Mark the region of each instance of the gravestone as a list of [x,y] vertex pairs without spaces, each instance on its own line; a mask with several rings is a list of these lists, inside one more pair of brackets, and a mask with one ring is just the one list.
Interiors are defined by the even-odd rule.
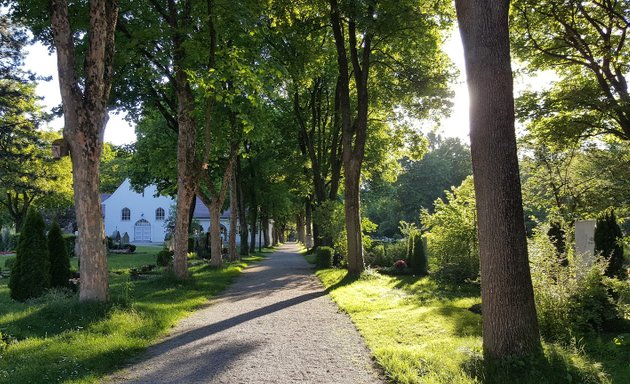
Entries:
[[127,232],[126,231],[122,237],[122,239],[121,241],[123,246],[129,244],[129,236]]
[[[580,220],[575,222],[575,254],[577,265],[591,266],[595,259],[595,246],[594,237],[596,225],[596,220]],[[582,269],[579,267],[578,271]]]

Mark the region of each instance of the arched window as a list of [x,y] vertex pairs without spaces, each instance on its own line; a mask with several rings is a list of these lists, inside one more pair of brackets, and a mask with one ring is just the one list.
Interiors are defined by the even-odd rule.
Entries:
[[122,209],[121,214],[121,220],[124,221],[129,221],[130,219],[130,209],[125,207],[125,208]]
[[165,211],[164,209],[160,207],[161,208],[157,208],[155,212],[155,219],[159,221],[161,221],[165,219]]

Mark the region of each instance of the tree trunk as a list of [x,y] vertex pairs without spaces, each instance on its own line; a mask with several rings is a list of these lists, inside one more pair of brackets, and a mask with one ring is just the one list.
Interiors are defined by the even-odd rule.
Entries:
[[362,237],[360,211],[359,200],[360,202],[359,190],[360,170],[358,167],[346,166],[344,169],[345,205],[344,203],[347,235],[348,252],[347,256],[348,268],[349,273],[354,274],[360,274],[365,268],[362,251]]
[[236,185],[236,172],[232,172],[232,175],[230,179],[230,213],[231,211],[230,220],[229,236],[228,247],[229,257],[230,261],[238,260],[238,255],[236,247],[237,219],[239,214],[238,209]]
[[258,206],[257,208],[255,204],[252,206],[251,223],[251,233],[250,252],[252,253],[256,251],[256,240],[257,232],[258,210]]
[[306,236],[306,230],[304,220],[304,216],[303,212],[300,212],[296,217],[296,229],[297,241],[303,244],[307,243],[306,242],[305,240]]
[[464,50],[470,98],[470,137],[478,220],[479,248],[481,263],[483,338],[484,355],[493,358],[503,358],[511,356],[522,356],[538,352],[541,348],[527,253],[514,125],[513,84],[509,48],[508,21],[509,0],[498,1],[480,0],[456,0],[457,13]]
[[99,171],[105,125],[108,117],[107,104],[111,87],[112,66],[114,50],[114,40],[118,10],[117,3],[103,0],[90,0],[88,46],[84,62],[84,70],[85,78],[81,82],[75,70],[75,61],[74,38],[70,26],[67,0],[52,0],[51,5],[52,15],[51,19],[53,38],[57,53],[60,92],[62,97],[65,126],[63,132],[64,138],[70,149],[73,169],[74,197],[78,229],[79,254],[82,256],[80,266],[81,282],[79,300],[84,301],[92,300],[103,301],[108,300],[108,271],[100,197]]
[[305,241],[305,245],[307,249],[313,248],[313,244],[312,221],[312,206],[310,200],[306,202],[306,209],[305,220],[306,228]]
[[211,203],[209,208],[210,216],[210,228],[211,250],[211,256],[210,265],[218,267],[222,265],[222,253],[221,234],[220,215],[221,205],[217,199],[212,198]]
[[183,68],[178,68],[176,75],[178,106],[178,123],[179,127],[177,149],[177,172],[178,178],[177,185],[176,220],[174,234],[174,254],[173,269],[176,276],[181,279],[186,279],[188,275],[187,262],[189,226],[189,217],[191,206],[195,198],[198,182],[195,148],[197,134],[195,121],[193,116],[194,108],[194,100],[186,74]]
[[269,218],[265,216],[262,216],[262,218],[261,222],[263,239],[264,240],[263,245],[265,247],[269,247],[271,246],[271,242],[269,230]]
[[247,217],[245,208],[244,193],[242,187],[242,172],[240,162],[240,157],[237,158],[236,183],[237,190],[238,208],[238,214],[240,226],[240,256],[249,256],[248,232]]

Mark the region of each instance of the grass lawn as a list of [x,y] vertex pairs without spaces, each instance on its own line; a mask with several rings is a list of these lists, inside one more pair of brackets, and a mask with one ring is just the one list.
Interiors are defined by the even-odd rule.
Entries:
[[146,275],[140,280],[131,280],[127,268],[155,263],[155,255],[162,248],[145,249],[139,246],[135,255],[109,255],[110,269],[119,272],[110,274],[110,292],[112,300],[107,303],[79,303],[76,295],[68,296],[54,291],[43,297],[26,303],[13,302],[9,297],[8,279],[0,279],[0,332],[11,339],[17,341],[4,350],[0,343],[0,383],[85,383],[98,382],[99,378],[119,367],[131,357],[137,355],[178,321],[206,302],[208,298],[223,290],[247,265],[260,260],[261,256],[254,256],[235,263],[231,263],[221,269],[212,268],[205,264],[190,268],[191,278],[183,282],[160,270]]
[[408,276],[395,277],[371,273],[365,274],[359,279],[347,278],[345,270],[330,269],[317,271],[318,276],[339,306],[349,314],[366,341],[375,358],[391,381],[397,383],[550,383],[628,383],[630,370],[630,334],[619,346],[612,341],[617,335],[604,334],[577,342],[583,347],[575,347],[568,350],[555,345],[545,345],[545,359],[531,364],[515,360],[509,377],[484,375],[481,369],[482,361],[481,316],[467,309],[474,304],[480,303],[480,296],[477,287],[449,288],[442,287],[429,277],[419,278]]

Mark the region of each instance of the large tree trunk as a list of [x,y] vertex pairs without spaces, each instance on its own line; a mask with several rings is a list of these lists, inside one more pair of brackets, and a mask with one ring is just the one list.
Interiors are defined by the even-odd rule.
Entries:
[[65,125],[63,135],[69,147],[72,159],[75,207],[79,234],[78,239],[81,260],[80,269],[81,281],[79,297],[81,301],[93,300],[104,301],[108,299],[108,274],[100,196],[99,171],[105,125],[108,117],[107,104],[111,87],[112,65],[114,50],[114,39],[118,10],[117,3],[103,0],[91,0],[90,5],[88,39],[89,43],[84,62],[85,79],[81,82],[75,70],[74,37],[70,27],[67,0],[52,0],[51,5],[52,16],[51,21],[54,42],[57,52],[60,91],[62,99]]
[[237,200],[236,181],[236,172],[233,172],[230,181],[230,225],[229,232],[228,249],[229,257],[230,261],[238,260],[238,255],[236,247],[237,220],[239,213]]
[[509,0],[498,1],[482,0],[456,0],[457,13],[464,50],[470,100],[470,126],[471,149],[477,208],[482,291],[483,337],[484,355],[493,358],[529,355],[541,349],[527,253],[514,125],[513,84],[509,49],[508,18]]
[[345,212],[348,250],[347,259],[349,273],[358,274],[362,272],[365,267],[362,252],[362,237],[360,211],[359,201],[360,203],[359,188],[360,171],[359,167],[346,165],[344,168],[345,206],[344,204]]
[[183,68],[178,68],[176,72],[178,107],[178,123],[179,129],[177,151],[177,168],[178,182],[176,210],[176,220],[174,234],[174,254],[173,269],[176,276],[182,280],[188,277],[187,261],[189,224],[189,211],[195,198],[198,181],[195,148],[197,134],[195,121],[193,117],[194,101],[186,73]]

